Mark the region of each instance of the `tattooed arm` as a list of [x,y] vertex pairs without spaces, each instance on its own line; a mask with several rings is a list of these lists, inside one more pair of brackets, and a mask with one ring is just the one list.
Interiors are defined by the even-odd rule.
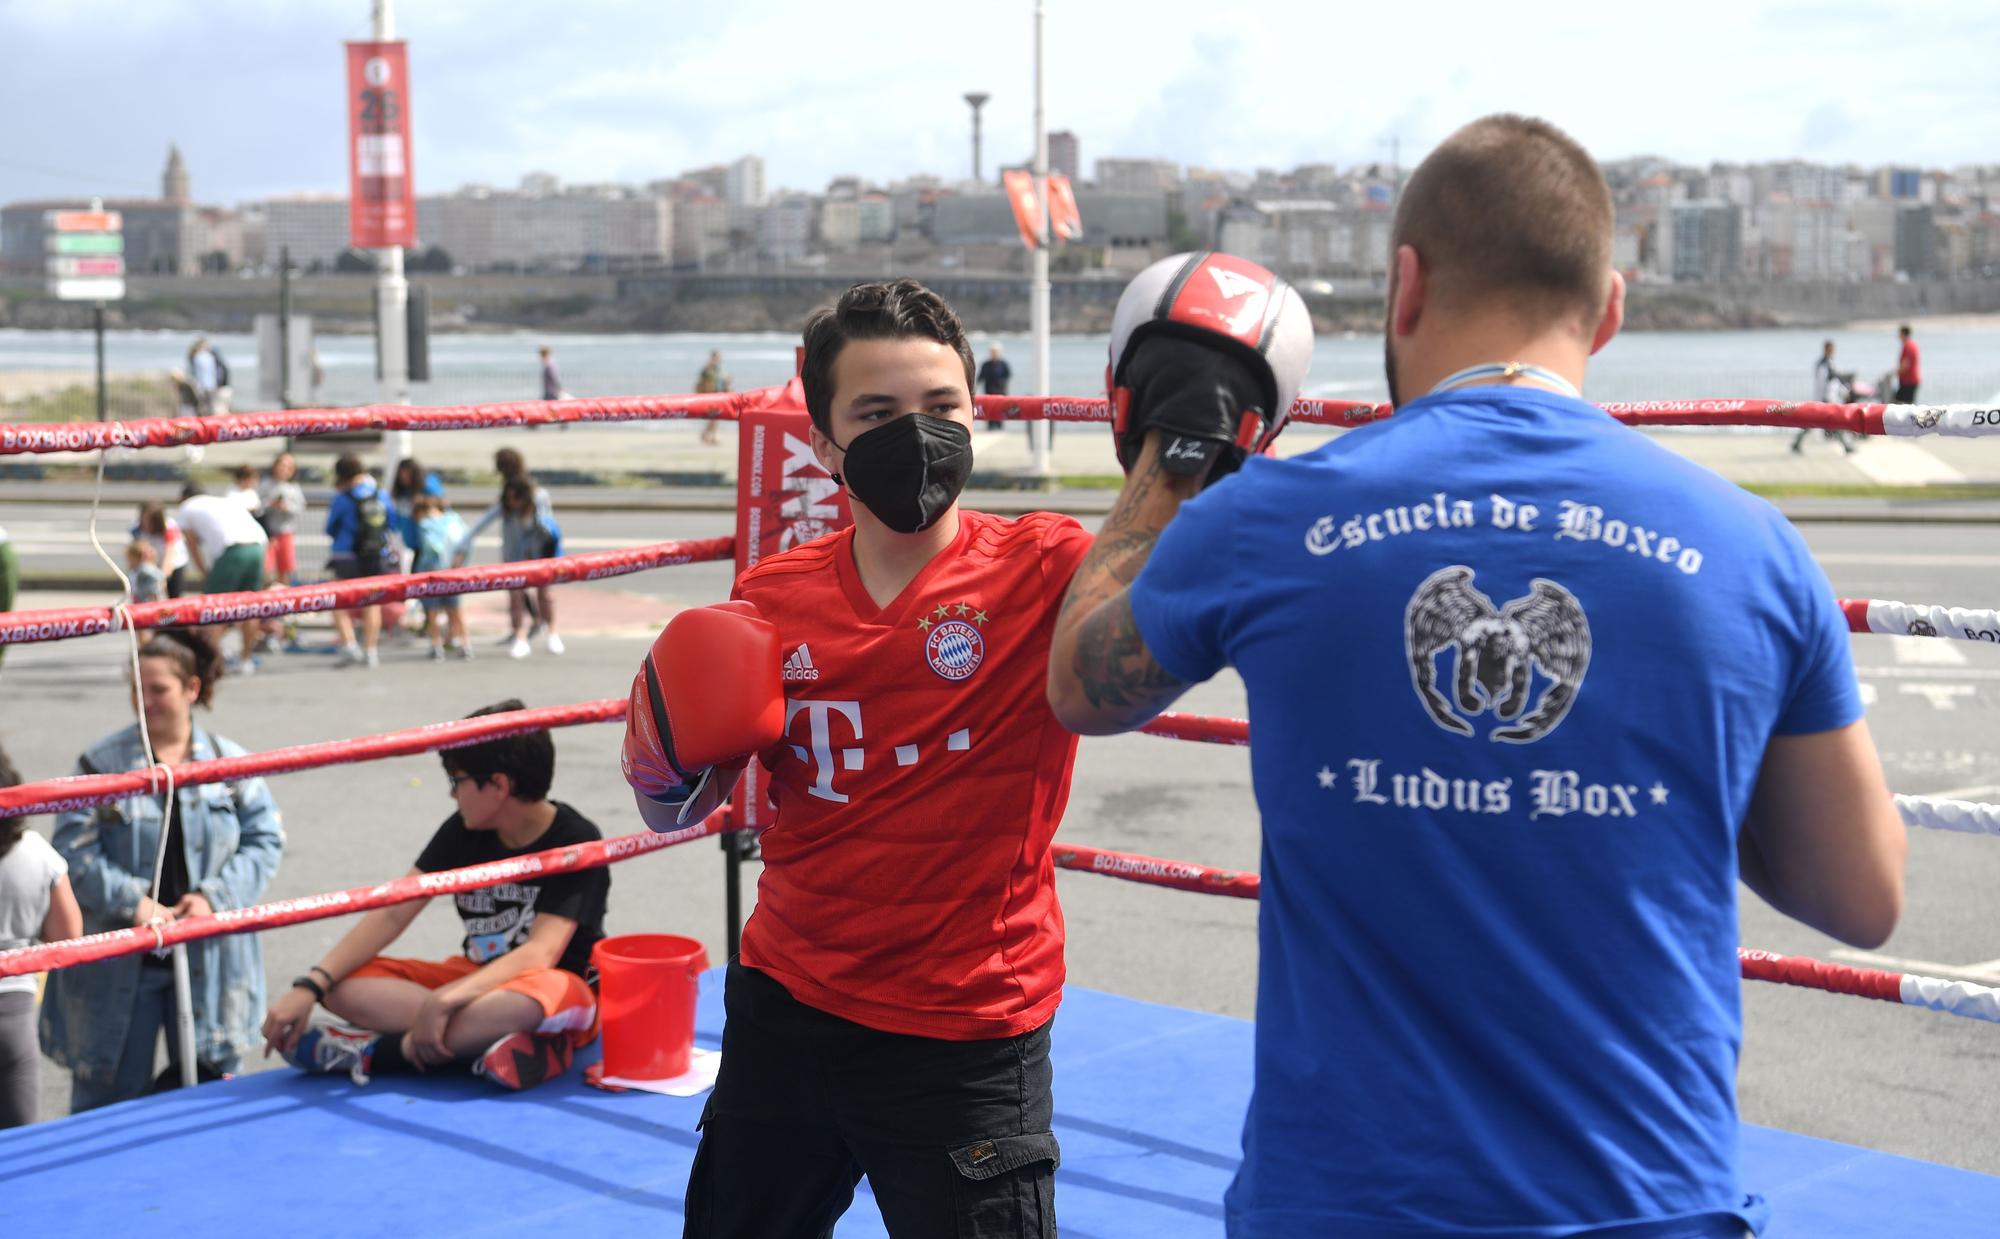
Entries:
[[1168,473],[1160,465],[1160,438],[1151,434],[1118,499],[1073,578],[1056,625],[1049,665],[1048,697],[1059,720],[1079,734],[1102,735],[1130,731],[1149,721],[1189,687],[1163,669],[1149,650],[1135,620],[1127,588],[1145,564],[1162,531],[1181,506],[1199,490],[1200,479]]

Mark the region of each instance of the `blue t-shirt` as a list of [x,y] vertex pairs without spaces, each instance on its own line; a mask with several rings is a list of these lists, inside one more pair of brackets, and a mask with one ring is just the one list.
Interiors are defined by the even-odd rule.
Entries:
[[330,539],[330,556],[353,558],[355,538],[359,528],[359,503],[377,493],[378,487],[371,477],[363,476],[349,489],[336,491],[329,504],[324,530]]
[[1769,505],[1571,398],[1531,389],[1482,387],[1425,398],[1381,422],[1288,461],[1258,458],[1181,509],[1130,592],[1139,629],[1162,668],[1191,683],[1234,665],[1248,687],[1253,781],[1263,823],[1256,1084],[1244,1134],[1245,1160],[1226,1201],[1231,1234],[1562,1236],[1584,1227],[1641,1222],[1631,1236],[1738,1236],[1768,1211],[1738,1184],[1735,1073],[1741,1028],[1735,842],[1769,738],[1841,728],[1862,716],[1842,614],[1799,536]]

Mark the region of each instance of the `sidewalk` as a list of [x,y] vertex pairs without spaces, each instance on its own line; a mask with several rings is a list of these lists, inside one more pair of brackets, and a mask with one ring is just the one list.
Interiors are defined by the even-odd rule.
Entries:
[[[460,486],[486,487],[493,482],[492,455],[503,445],[521,450],[537,478],[554,490],[562,506],[614,508],[714,507],[718,497],[701,493],[704,488],[733,487],[737,473],[734,434],[726,430],[716,446],[700,443],[698,423],[655,423],[647,425],[609,424],[418,433],[415,456]],[[1817,433],[1793,454],[1790,431],[1677,429],[1647,432],[1666,447],[1743,485],[1825,488],[2000,486],[2000,439],[1866,439],[1850,455]],[[1052,472],[1058,487],[1102,488],[1118,472],[1107,427],[1093,424],[1062,424],[1053,438]],[[1034,487],[1026,434],[1018,422],[995,432],[976,428],[974,491]],[[0,502],[63,502],[88,501],[94,456],[84,452],[0,458],[0,466],[32,461],[69,474],[68,483],[0,479]],[[112,451],[110,466],[145,467],[148,480],[107,482],[106,497],[156,496],[189,466],[183,450]],[[238,464],[265,465],[277,449],[277,440],[207,445],[197,467],[206,476],[225,474]],[[1280,456],[1309,450],[1344,432],[1304,425],[1291,427],[1279,442]],[[331,470],[330,451],[300,443],[301,465],[324,476]],[[363,455],[379,468],[379,447]]]

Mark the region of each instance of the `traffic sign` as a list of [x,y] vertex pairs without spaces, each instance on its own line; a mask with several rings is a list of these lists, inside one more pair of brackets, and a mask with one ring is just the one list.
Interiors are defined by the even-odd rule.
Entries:
[[71,256],[57,255],[46,258],[46,267],[48,275],[61,278],[76,277],[122,277],[126,273],[122,256]]
[[125,280],[121,277],[108,277],[53,278],[50,282],[51,290],[56,299],[68,301],[110,301],[123,299],[126,291]]
[[51,231],[59,233],[93,233],[122,232],[122,213],[117,211],[92,210],[46,211],[45,220]]
[[122,212],[102,209],[95,199],[88,210],[53,210],[44,212],[46,266],[50,294],[60,300],[110,301],[125,297],[122,225]]
[[118,233],[58,233],[49,236],[50,252],[56,254],[123,254],[123,236]]

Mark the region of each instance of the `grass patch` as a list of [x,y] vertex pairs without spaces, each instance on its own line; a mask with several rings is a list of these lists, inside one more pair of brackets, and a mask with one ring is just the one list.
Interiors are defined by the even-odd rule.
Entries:
[[1743,488],[1764,498],[1814,498],[1930,501],[1977,500],[2000,500],[2000,485],[1971,483],[1904,486],[1846,483],[1798,483],[1742,483]]
[[1122,488],[1126,479],[1124,475],[1096,474],[1087,475],[1056,475],[1051,478],[1052,486],[1057,489],[1102,490],[1117,490]]
[[[0,416],[16,422],[70,422],[95,420],[97,407],[95,381],[30,396],[0,409]],[[124,378],[108,380],[106,391],[106,412],[112,420],[177,416],[178,410],[172,390],[164,380]]]

